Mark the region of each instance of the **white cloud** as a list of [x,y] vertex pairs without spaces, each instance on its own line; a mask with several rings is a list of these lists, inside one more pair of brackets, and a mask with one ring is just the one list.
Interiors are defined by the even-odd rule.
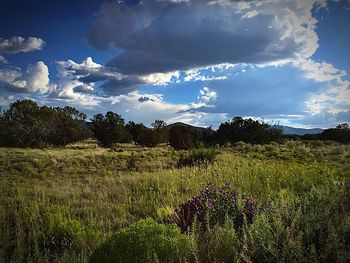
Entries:
[[22,80],[25,81],[26,85],[25,87],[29,92],[40,93],[44,93],[50,91],[49,80],[49,73],[47,65],[46,66],[44,62],[40,61],[32,65],[28,65],[26,73],[22,76]]
[[312,115],[320,114],[324,112],[330,113],[334,115],[343,112],[349,111],[350,105],[350,88],[349,90],[350,82],[348,81],[341,81],[341,84],[336,86],[332,86],[326,89],[319,93],[315,93],[311,94],[306,102],[306,105]]
[[173,83],[179,78],[180,74],[180,72],[178,71],[171,71],[173,72],[161,73],[155,73],[147,75],[142,75],[138,77],[146,83],[144,84],[155,85],[161,85],[161,86]]
[[347,75],[346,71],[342,70],[336,69],[332,64],[324,62],[318,62],[314,61],[311,59],[305,59],[298,61],[294,62],[294,65],[298,66],[301,69],[305,71],[305,76],[310,79],[312,79],[318,82],[324,82],[334,80],[339,80],[343,77]]
[[16,79],[11,83],[9,84],[14,88],[19,90],[23,89],[25,92],[36,93],[45,93],[50,91],[52,87],[49,84],[49,73],[47,65],[44,62],[40,61],[36,63],[28,65],[27,68],[26,72],[20,77]]
[[199,102],[198,102],[197,106],[213,107],[214,106],[214,102],[216,102],[217,97],[217,93],[213,90],[212,90],[207,87],[205,87],[199,91],[199,96],[197,97]]
[[23,52],[29,52],[39,50],[41,50],[45,44],[45,43],[41,38],[31,37],[30,37],[26,39],[22,37],[18,36],[16,36],[8,39],[2,38],[0,38],[0,64],[2,63],[7,64],[7,62],[6,58],[1,55],[8,54],[13,54]]
[[1,69],[0,72],[0,81],[8,84],[14,82],[17,78],[21,77],[22,73],[18,70],[5,69]]
[[[218,68],[214,66],[211,67],[197,68],[195,69],[188,70],[184,72],[185,76],[183,77],[183,81],[187,82],[198,81],[207,81],[218,80],[222,80],[227,78],[227,76],[223,75],[216,76],[216,75],[209,74],[207,71],[209,68],[211,68],[212,72],[215,72]],[[180,82],[180,80],[177,81]],[[223,70],[222,68],[221,71]]]
[[5,69],[0,69],[0,79],[4,84],[6,88],[15,92],[32,93],[46,93],[51,91],[53,87],[49,83],[49,73],[47,65],[44,62],[40,61],[33,64],[28,65],[26,72],[22,73],[20,69],[13,70]]
[[53,99],[63,100],[71,103],[73,102],[78,103],[83,106],[91,107],[99,105],[99,99],[93,94],[94,90],[94,83],[86,83],[79,81],[79,77],[87,75],[90,73],[98,72],[103,67],[96,63],[89,57],[80,64],[79,64],[71,60],[65,61],[60,61],[56,62],[56,69],[58,73],[59,79],[56,84],[55,88],[50,95]]
[[19,36],[15,36],[8,39],[0,38],[0,54],[12,54],[22,52],[28,52],[37,50],[41,50],[45,44],[45,43],[41,38],[31,37],[24,39],[25,38]]
[[252,11],[247,12],[243,15],[242,16],[243,19],[249,19],[254,17],[258,15],[258,12],[256,10],[252,10]]
[[[160,119],[165,120],[167,123],[182,122],[205,127],[209,126],[214,123],[215,127],[221,122],[227,120],[227,115],[223,113],[190,112],[188,110],[192,108],[194,104],[211,103],[214,99],[215,93],[207,88],[203,88],[200,92],[197,103],[183,104],[175,104],[166,102],[161,94],[142,94],[137,91],[134,91],[128,94],[111,97],[103,99],[104,106],[116,112],[120,112],[128,120],[137,120],[149,125],[156,119]],[[107,101],[112,105],[106,106]]]
[[214,128],[218,128],[219,124],[226,121],[229,119],[227,115],[227,113],[216,113],[196,112],[192,113],[188,112],[183,112],[177,116],[175,115],[174,117],[167,120],[168,123],[182,122],[185,123],[201,127],[207,127],[211,126]]

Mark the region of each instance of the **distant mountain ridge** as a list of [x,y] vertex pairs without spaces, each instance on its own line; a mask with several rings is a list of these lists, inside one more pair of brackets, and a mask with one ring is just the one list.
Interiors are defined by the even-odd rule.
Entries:
[[174,126],[177,126],[178,125],[191,127],[199,131],[203,131],[207,129],[208,128],[195,126],[181,122],[177,122],[170,124],[164,127],[169,130]]
[[288,135],[297,135],[314,134],[318,134],[323,132],[323,129],[317,128],[308,129],[302,128],[298,128],[287,126],[281,126],[282,130],[283,130],[283,134]]
[[[307,128],[298,128],[287,126],[279,126],[282,128],[283,134],[288,135],[298,135],[313,134],[317,134],[322,133],[323,129],[317,128],[305,129]],[[164,128],[169,129],[176,125],[180,125],[192,127],[199,131],[203,131],[203,130],[207,129],[207,128],[195,126],[188,124],[180,122],[176,122],[168,125]]]

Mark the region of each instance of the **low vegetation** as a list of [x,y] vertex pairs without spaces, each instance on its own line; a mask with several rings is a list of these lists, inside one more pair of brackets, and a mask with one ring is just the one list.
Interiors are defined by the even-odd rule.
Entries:
[[217,153],[214,149],[209,149],[201,148],[199,149],[195,149],[188,153],[182,153],[179,159],[177,164],[179,168],[187,166],[202,165],[204,165],[213,164],[215,161]]
[[193,240],[187,235],[181,234],[180,230],[174,225],[164,224],[160,224],[151,219],[142,219],[136,223],[120,230],[93,252],[89,262],[99,263],[97,262],[105,263],[128,262],[143,263],[162,262],[166,263],[181,262],[185,262],[191,255]]
[[[149,148],[126,144],[116,144],[111,148],[102,148],[93,141],[87,141],[60,148],[29,149],[0,148],[0,262],[97,262],[101,252],[106,257],[118,254],[121,258],[127,254],[119,253],[125,244],[121,241],[126,239],[136,246],[127,256],[132,259],[141,257],[143,261],[220,262],[345,262],[350,256],[350,146],[332,142],[312,141],[289,141],[283,144],[254,145],[241,142],[214,149],[218,153],[213,164],[176,168],[182,153],[191,154],[183,151],[178,152],[167,146]],[[230,196],[237,196],[234,202],[226,201]],[[154,228],[158,235],[146,230]],[[169,250],[163,258],[165,246]],[[183,252],[177,253],[180,247]]]

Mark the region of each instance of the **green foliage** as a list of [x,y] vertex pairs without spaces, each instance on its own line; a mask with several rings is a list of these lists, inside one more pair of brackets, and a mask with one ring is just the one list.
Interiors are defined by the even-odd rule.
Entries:
[[137,144],[142,146],[153,147],[161,143],[165,143],[168,142],[168,130],[165,129],[166,122],[160,120],[156,120],[152,125],[153,129],[147,127],[141,123],[137,124],[131,121],[126,125],[127,130],[129,131],[133,138],[133,141]]
[[175,149],[179,150],[184,149],[182,150],[190,149],[196,146],[200,141],[200,133],[194,128],[190,126],[177,124],[177,125],[172,126],[169,131],[169,142],[171,146]]
[[37,232],[38,244],[40,250],[42,251],[46,250],[50,253],[55,253],[62,252],[67,249],[74,250],[83,250],[85,247],[95,243],[99,238],[100,234],[90,229],[83,226],[80,221],[73,219],[69,219],[65,217],[59,212],[53,213],[47,213],[42,216],[42,228]]
[[111,112],[107,112],[104,117],[102,114],[98,114],[93,117],[91,125],[91,129],[95,137],[100,143],[103,146],[110,147],[113,143],[124,142],[129,142],[133,139],[131,135],[124,126],[124,119],[119,115],[115,113]]
[[215,161],[217,153],[214,149],[210,149],[200,148],[201,149],[196,149],[191,151],[191,152],[186,154],[182,154],[179,159],[177,164],[179,168],[187,166],[201,165],[204,164],[213,164]]
[[136,169],[137,160],[133,151],[132,154],[127,158],[126,163],[126,168],[130,171]]
[[276,141],[280,141],[282,137],[282,131],[278,126],[269,127],[268,124],[253,120],[251,118],[245,119],[238,117],[234,117],[232,120],[221,124],[217,132],[217,138],[221,143],[225,143],[229,142],[233,143],[241,141],[248,143],[257,144],[264,144],[269,142],[273,140]]
[[319,136],[321,140],[332,140],[343,143],[350,143],[350,128],[348,124],[344,123],[343,124],[339,124],[336,128],[327,129],[322,132]]
[[174,225],[165,225],[156,223],[153,219],[145,219],[120,230],[93,252],[90,261],[92,263],[102,262],[106,263],[111,262],[138,262],[142,263],[151,262],[184,262],[190,255],[192,243],[189,236],[181,234],[179,229]]
[[[180,152],[168,146],[145,148],[131,144],[117,144],[121,152],[98,147],[94,141],[90,140],[60,148],[29,149],[11,148],[0,148],[0,262],[88,262],[91,254],[98,246],[124,227],[144,218],[150,217],[167,224],[175,209],[208,185],[223,185],[227,181],[231,182],[230,190],[255,199],[258,204],[266,204],[266,209],[256,215],[251,223],[243,221],[238,229],[234,220],[227,218],[218,224],[203,224],[195,220],[186,233],[191,241],[191,248],[187,258],[182,260],[189,262],[348,262],[350,248],[350,145],[327,141],[292,141],[279,144],[253,145],[241,142],[230,146],[216,149],[219,153],[213,165],[176,168]],[[126,161],[133,151],[137,160],[137,171],[126,170]]]
[[45,107],[47,106],[40,107],[33,101],[27,100],[18,101],[11,103],[9,109],[4,112],[0,118],[0,146],[15,147],[42,147],[50,145],[60,146],[90,137],[91,135],[90,131],[84,126],[86,115],[71,107],[59,108]]

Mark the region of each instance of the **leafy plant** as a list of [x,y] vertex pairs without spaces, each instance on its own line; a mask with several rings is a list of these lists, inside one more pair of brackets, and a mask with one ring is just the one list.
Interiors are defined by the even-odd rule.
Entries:
[[190,237],[181,233],[179,228],[175,225],[169,225],[159,224],[151,219],[143,219],[138,222],[120,230],[93,252],[89,262],[94,263],[103,262],[105,263],[114,262],[143,262],[184,262],[190,255],[192,243]]
[[136,164],[137,158],[136,158],[134,153],[132,151],[132,154],[127,158],[126,163],[126,167],[128,170],[132,170],[136,169]]
[[223,188],[217,188],[212,185],[207,187],[200,191],[198,195],[194,196],[180,205],[173,215],[173,220],[184,232],[191,227],[195,219],[200,223],[204,224],[207,223],[212,226],[218,224],[223,224],[227,217],[232,220],[236,228],[241,227],[245,218],[248,223],[252,223],[255,216],[258,210],[258,207],[255,200],[243,196],[239,196],[236,192],[231,191],[229,182],[227,182]]
[[177,165],[178,165],[179,168],[186,166],[191,166],[205,164],[212,164],[216,161],[215,160],[217,154],[215,150],[211,149],[205,149],[201,148],[203,149],[196,149],[190,152],[189,154],[185,155],[181,155]]

